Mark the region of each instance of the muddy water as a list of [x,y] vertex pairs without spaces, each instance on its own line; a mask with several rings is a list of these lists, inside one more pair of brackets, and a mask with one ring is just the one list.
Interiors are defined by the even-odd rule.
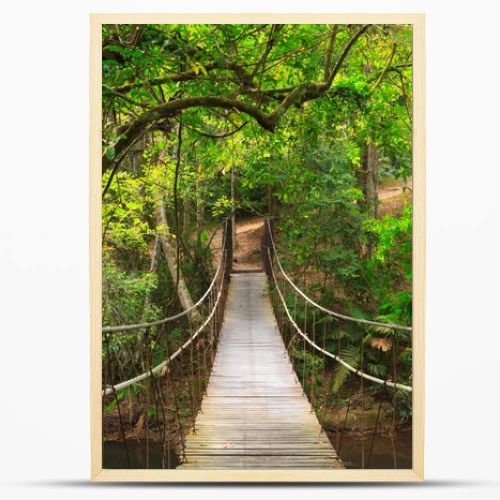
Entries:
[[[148,468],[146,456],[148,452],[146,445],[146,441],[127,440],[128,453],[130,460],[130,466],[128,460],[123,441],[105,441],[103,447],[103,469],[143,469]],[[154,469],[162,469],[167,467],[163,465],[162,454],[162,448],[161,444],[150,440],[149,445],[149,468]],[[170,461],[172,468],[176,468],[178,461],[177,456],[172,451],[170,454]]]
[[[411,430],[399,432],[394,441],[394,448],[391,438],[380,436],[376,436],[372,443],[372,435],[365,435],[364,446],[360,436],[344,435],[341,441],[339,455],[343,461],[346,468],[358,469],[362,467],[362,455],[364,447],[364,459],[365,468],[376,469],[412,469],[412,435]],[[336,443],[335,434],[330,438],[334,444]],[[396,463],[393,457],[396,456]],[[372,450],[370,459],[370,449]]]
[[[131,467],[129,467],[123,443],[115,441],[108,441],[104,443],[103,452],[103,467],[107,469],[142,469],[147,468],[146,459],[146,451],[145,441],[139,442],[128,439],[127,444],[131,463]],[[369,459],[372,436],[366,436],[364,443],[365,461],[365,467],[372,469],[389,469],[394,468],[394,457],[392,441],[388,437],[376,436],[373,442],[373,446],[370,461]],[[339,455],[347,468],[357,469],[362,467],[361,455],[362,451],[362,442],[360,437],[345,434],[342,438]],[[402,469],[412,468],[411,457],[412,441],[411,430],[399,432],[395,441],[397,468]],[[161,444],[150,441],[149,448],[149,468],[156,469],[164,468],[162,461],[162,449]],[[173,469],[177,466],[178,460],[174,453],[171,453],[171,464]],[[334,434],[331,442],[336,443]]]

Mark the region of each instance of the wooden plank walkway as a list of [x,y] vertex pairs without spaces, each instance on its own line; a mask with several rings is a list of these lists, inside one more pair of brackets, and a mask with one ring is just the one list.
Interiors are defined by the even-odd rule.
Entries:
[[197,417],[195,429],[186,439],[186,461],[178,468],[187,469],[306,469],[343,468],[330,442],[323,431],[296,377],[275,320],[268,295],[267,278],[263,272],[231,274],[225,318],[222,329],[213,369],[201,410]]

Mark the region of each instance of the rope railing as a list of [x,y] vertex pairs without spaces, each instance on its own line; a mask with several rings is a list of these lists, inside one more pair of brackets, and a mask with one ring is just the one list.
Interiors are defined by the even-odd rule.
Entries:
[[[151,376],[161,373],[166,366],[180,355],[198,336],[206,327],[211,320],[215,313],[224,289],[222,286],[216,297],[216,300],[210,313],[203,323],[201,325],[189,339],[171,355],[165,360],[149,370],[137,376],[105,389],[103,391],[104,396],[118,392],[136,383],[146,379]],[[226,260],[227,251],[223,251],[223,257],[221,258],[221,262]]]
[[270,221],[270,219],[266,219],[267,226],[267,230],[272,249],[272,253],[276,260],[278,266],[282,275],[286,279],[299,295],[300,295],[308,302],[315,307],[327,314],[337,318],[362,324],[367,324],[367,325],[383,327],[389,329],[409,331],[412,332],[412,327],[391,323],[387,323],[358,318],[336,312],[326,308],[317,303],[303,292],[290,278],[283,268],[277,253]]
[[268,251],[273,280],[274,285],[290,322],[298,334],[315,349],[319,352],[338,362],[351,372],[367,380],[374,382],[378,384],[411,392],[413,387],[404,384],[396,383],[389,380],[384,380],[373,376],[366,373],[361,370],[357,369],[349,364],[340,357],[327,351],[319,346],[308,337],[300,328],[295,321],[290,312],[280,288],[274,272],[274,268],[269,250]]
[[[391,440],[394,466],[397,470],[401,455],[398,451],[398,431],[410,425],[412,387],[411,382],[411,360],[409,366],[407,356],[411,356],[411,349],[407,342],[407,335],[401,332],[411,332],[411,327],[356,318],[333,311],[322,306],[312,299],[297,286],[284,270],[278,256],[270,219],[265,222],[261,246],[261,255],[265,271],[268,276],[271,302],[276,320],[276,326],[283,339],[284,347],[294,368],[298,381],[317,416],[322,429],[327,433],[339,457],[344,460],[342,446],[346,433],[354,431],[359,449],[359,461],[356,466],[363,469],[371,467],[377,435]],[[370,326],[382,327],[387,331],[382,339],[378,338],[369,330]],[[348,461],[358,460],[350,455]]]
[[[196,309],[205,301],[215,284],[222,268],[223,259],[223,255],[222,255],[213,278],[208,288],[198,301],[188,308],[174,315],[162,319],[149,322],[145,322],[136,324],[121,325],[107,326],[102,328],[102,333],[126,332],[136,330],[142,330],[153,327],[162,325],[180,318],[187,315]],[[227,230],[224,230],[223,243],[222,242],[223,254],[226,247]],[[226,227],[228,223],[226,219]]]
[[[195,420],[208,384],[208,379],[214,362],[216,348],[222,324],[232,263],[231,220],[226,220],[223,228],[221,256],[209,287],[197,302],[184,311],[160,320],[129,325],[103,327],[103,408],[104,422],[108,429],[102,436],[109,435],[109,426],[116,428],[116,417],[118,417],[119,428],[129,467],[133,466],[133,455],[128,452],[127,436],[133,429],[133,416],[139,409],[141,422],[137,425],[145,438],[146,448],[143,466],[150,468],[149,439],[160,440],[162,447],[162,466],[170,469],[186,455],[184,437],[190,428],[195,428]],[[142,334],[134,338],[116,337],[116,333],[138,331]],[[197,308],[200,313],[188,321],[172,323],[174,320],[183,318]],[[132,394],[135,394],[135,402],[132,407]],[[127,389],[129,405],[124,404],[127,400]],[[134,386],[138,389],[131,393]]]

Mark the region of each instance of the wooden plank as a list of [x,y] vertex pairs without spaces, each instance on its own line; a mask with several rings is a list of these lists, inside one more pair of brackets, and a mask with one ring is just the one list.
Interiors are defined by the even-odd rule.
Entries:
[[186,437],[186,459],[179,469],[320,469],[343,468],[332,445],[320,426],[316,416],[303,392],[289,359],[275,320],[268,295],[266,276],[263,272],[232,274],[226,309],[226,313],[214,364],[206,394],[196,421],[195,429]]

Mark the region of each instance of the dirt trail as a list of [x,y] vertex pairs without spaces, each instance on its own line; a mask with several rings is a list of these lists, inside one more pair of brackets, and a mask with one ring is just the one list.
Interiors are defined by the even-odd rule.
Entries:
[[236,222],[236,246],[233,258],[233,270],[240,270],[261,269],[260,245],[263,232],[264,222],[261,218],[254,218]]
[[378,193],[379,205],[378,210],[379,218],[387,214],[396,215],[402,211],[405,204],[405,202],[411,202],[411,190],[404,187],[411,188],[411,181],[404,185],[402,181],[398,181],[392,185],[383,186],[379,188]]
[[[235,271],[258,270],[262,268],[260,254],[260,246],[263,229],[264,220],[259,217],[241,219],[236,221],[236,238],[237,242],[233,257],[233,268]],[[384,216],[386,214],[396,215],[403,209],[405,202],[411,201],[411,191],[404,189],[403,182],[399,180],[388,185],[381,186],[378,191],[379,205],[379,217]],[[222,243],[222,226],[216,232],[211,244],[215,268],[219,262]],[[411,180],[406,186],[411,188]]]
[[[258,270],[262,268],[260,257],[260,246],[264,222],[262,218],[256,217],[237,221],[236,224],[236,246],[233,257],[233,270],[237,271],[252,270]],[[214,264],[219,263],[220,254],[222,243],[222,229],[218,229],[211,245],[214,257]]]
[[403,187],[401,186],[395,186],[391,187],[383,187],[378,190],[378,196],[379,200],[383,200],[400,195],[403,193]]

